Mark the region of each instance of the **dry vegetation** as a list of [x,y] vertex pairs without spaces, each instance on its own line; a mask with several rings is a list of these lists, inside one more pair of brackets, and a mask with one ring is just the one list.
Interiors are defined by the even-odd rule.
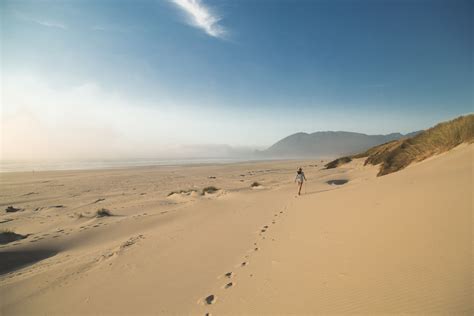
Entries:
[[0,244],[6,244],[15,241],[23,239],[28,237],[28,235],[24,235],[18,234],[10,230],[7,229],[5,230],[0,231]]
[[189,195],[194,192],[198,192],[194,189],[191,189],[187,190],[183,190],[173,191],[168,194],[168,196],[171,196],[175,194],[182,194]]
[[213,186],[209,186],[205,188],[202,191],[202,195],[205,195],[206,193],[211,194],[217,192],[219,189]]
[[462,116],[451,121],[441,123],[413,137],[398,140],[390,142],[374,147],[363,153],[348,157],[339,158],[327,164],[326,168],[334,168],[345,163],[350,162],[350,158],[366,158],[365,165],[369,164],[381,166],[378,176],[384,175],[401,170],[413,162],[418,162],[437,154],[445,152],[463,143],[470,143],[474,142],[474,114]]
[[112,212],[109,210],[104,208],[100,208],[102,209],[97,210],[96,215],[96,217],[104,217],[113,216]]
[[346,163],[348,163],[352,161],[352,158],[347,156],[346,157],[342,157],[332,161],[325,165],[326,169],[330,169],[335,168]]
[[9,206],[4,210],[7,212],[15,212],[22,211],[23,209],[12,207],[14,206]]
[[[189,195],[195,192],[199,192],[195,189],[189,189],[187,190],[181,190],[173,191],[168,194],[168,197],[176,194],[179,195]],[[219,189],[213,186],[210,186],[203,188],[201,192],[201,195],[205,195],[206,193],[211,194],[217,192]]]

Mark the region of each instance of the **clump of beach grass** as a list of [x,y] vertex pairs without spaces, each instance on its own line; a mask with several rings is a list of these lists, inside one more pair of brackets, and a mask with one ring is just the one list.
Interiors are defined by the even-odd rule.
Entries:
[[96,215],[96,217],[104,217],[113,216],[112,212],[109,210],[104,208],[100,208],[102,209],[97,210]]
[[28,235],[24,235],[18,234],[13,231],[8,229],[3,229],[5,230],[0,231],[0,244],[5,244],[19,240],[23,239],[28,237]]
[[197,190],[193,189],[190,189],[186,190],[179,190],[170,192],[167,196],[171,196],[175,194],[184,194],[188,195],[194,192],[197,192]]
[[5,210],[7,212],[16,212],[24,210],[22,209],[11,206],[8,206]]
[[352,161],[352,158],[350,157],[343,157],[339,158],[330,162],[325,165],[326,169],[330,169],[335,168],[341,165],[348,163]]
[[207,194],[205,193],[212,194],[218,191],[219,189],[213,186],[209,186],[202,189],[202,195],[203,195]]

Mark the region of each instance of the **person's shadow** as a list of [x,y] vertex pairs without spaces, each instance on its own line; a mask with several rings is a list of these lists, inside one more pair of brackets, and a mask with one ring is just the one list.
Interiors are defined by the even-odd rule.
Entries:
[[302,193],[302,195],[309,195],[316,194],[328,191],[336,190],[338,188],[331,188],[333,189],[329,189],[314,191],[309,191],[305,193]]

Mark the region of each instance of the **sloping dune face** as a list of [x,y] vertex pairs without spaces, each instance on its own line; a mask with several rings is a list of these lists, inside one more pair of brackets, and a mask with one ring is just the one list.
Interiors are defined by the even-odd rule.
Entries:
[[414,162],[418,162],[438,154],[448,151],[457,146],[463,143],[470,144],[474,142],[474,114],[459,117],[451,121],[441,123],[412,137],[392,141],[372,148],[363,153],[347,157],[339,158],[325,165],[328,169],[337,167],[346,163],[350,162],[352,158],[366,158],[365,164],[380,165],[380,170],[378,175],[381,176],[401,170]]
[[366,164],[370,164],[374,165],[381,164],[379,175],[385,175],[400,170],[404,168],[413,162],[421,161],[431,156],[445,152],[463,143],[470,143],[474,142],[474,115],[467,115],[448,122],[441,123],[411,138],[400,140],[384,145],[379,146],[369,151],[364,155],[367,156]]
[[397,314],[401,313],[418,314],[450,314],[473,315],[472,213],[472,162],[474,147],[464,145],[443,155],[423,162],[393,174],[336,190],[308,196],[296,200],[287,211],[285,221],[279,231],[266,237],[274,239],[245,272],[232,293],[227,293],[212,310],[219,314],[290,314],[294,315],[323,314]]

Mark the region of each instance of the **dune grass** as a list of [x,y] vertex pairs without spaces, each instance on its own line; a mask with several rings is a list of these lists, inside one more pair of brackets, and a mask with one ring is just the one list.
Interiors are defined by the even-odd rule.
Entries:
[[96,215],[96,217],[104,217],[113,216],[112,212],[109,210],[104,208],[100,208],[102,209],[97,210]]
[[203,195],[207,194],[205,193],[212,194],[218,191],[219,189],[213,186],[209,186],[204,188],[203,187],[202,194]]
[[11,206],[8,206],[5,210],[7,212],[16,212],[24,210],[22,209]]
[[5,230],[0,231],[0,244],[5,244],[22,239],[27,238],[28,235],[24,235],[18,234],[8,229],[3,229]]
[[330,169],[335,168],[341,165],[348,163],[352,161],[352,158],[347,156],[346,157],[342,157],[332,161],[325,165],[326,169]]
[[338,166],[351,161],[344,158],[366,158],[365,165],[369,164],[374,165],[382,165],[377,176],[381,176],[401,170],[414,162],[418,162],[430,157],[447,151],[463,143],[470,143],[474,142],[474,114],[462,116],[450,121],[437,124],[437,125],[412,137],[393,141],[380,145],[374,147],[363,153],[347,157],[340,158],[333,161],[326,165]]
[[193,189],[190,189],[186,190],[182,190],[174,191],[170,192],[167,196],[170,196],[176,194],[184,194],[188,195],[192,193],[193,192],[197,192],[197,190]]

